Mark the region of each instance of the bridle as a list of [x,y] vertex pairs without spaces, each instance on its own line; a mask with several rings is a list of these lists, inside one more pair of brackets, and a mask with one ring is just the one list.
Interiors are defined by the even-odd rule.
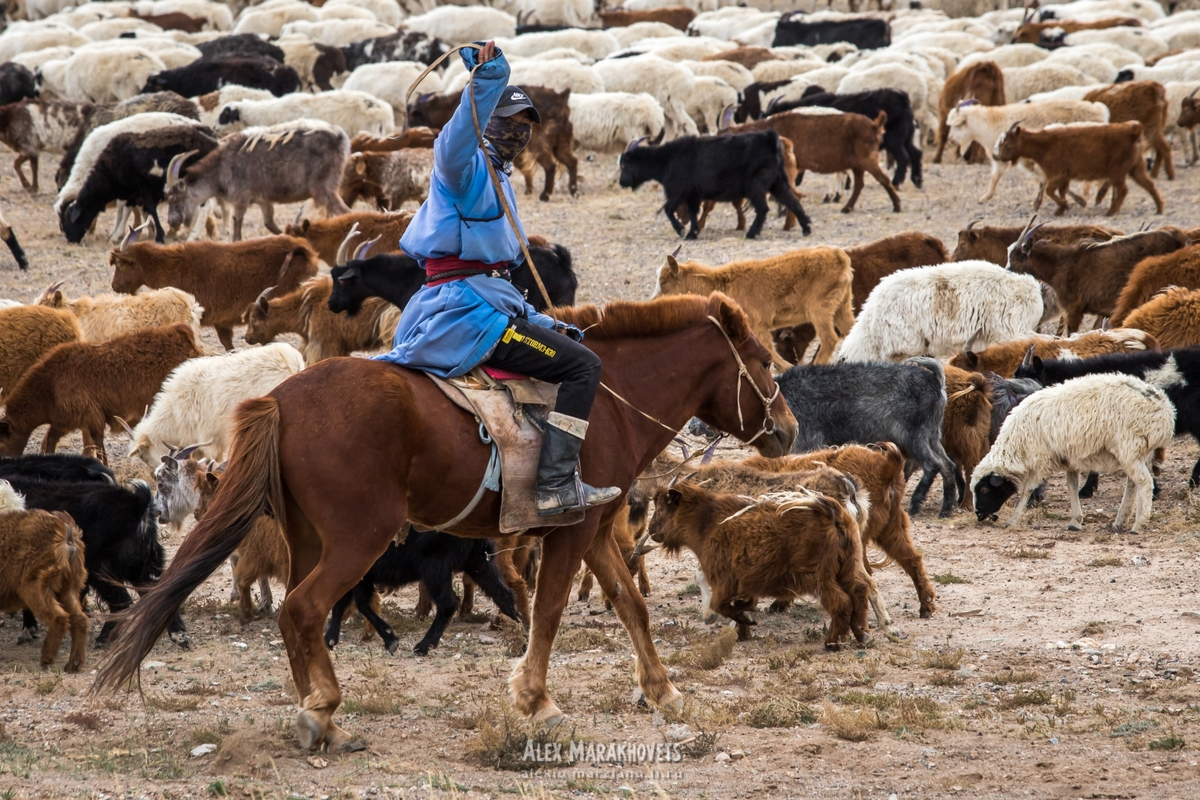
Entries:
[[[742,379],[746,379],[764,407],[764,419],[759,431],[749,439],[744,444],[750,444],[763,435],[772,435],[778,428],[771,412],[771,406],[781,393],[779,385],[775,383],[774,392],[768,396],[755,383],[731,338],[717,318],[709,314],[706,318],[714,324],[728,343],[738,368],[736,398],[739,421],[739,428],[744,429],[744,418],[742,412],[740,398]],[[678,432],[660,420],[639,409],[601,381],[600,386],[619,401],[642,416],[674,434]]]

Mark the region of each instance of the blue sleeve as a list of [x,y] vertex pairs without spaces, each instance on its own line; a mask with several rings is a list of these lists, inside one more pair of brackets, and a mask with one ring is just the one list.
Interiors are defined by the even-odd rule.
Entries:
[[[471,115],[470,84],[463,91],[458,108],[436,139],[434,145],[434,169],[443,185],[452,190],[460,189],[471,177],[469,171],[479,145]],[[498,49],[497,56],[480,67],[473,79],[476,107],[479,115],[480,129],[485,128],[499,100],[510,74],[509,63]],[[464,49],[460,54],[468,71],[474,68],[478,50]]]
[[559,324],[556,320],[535,310],[532,306],[526,303],[526,309],[527,319],[532,323],[540,327],[553,330]]

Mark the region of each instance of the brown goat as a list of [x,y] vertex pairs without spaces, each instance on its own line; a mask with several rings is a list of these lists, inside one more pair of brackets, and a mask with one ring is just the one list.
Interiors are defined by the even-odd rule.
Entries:
[[28,370],[8,396],[4,417],[0,421],[0,454],[10,457],[21,456],[33,431],[42,424],[50,424],[40,452],[53,453],[60,438],[73,430],[81,429],[85,454],[94,450],[97,458],[107,463],[104,447],[104,432],[106,424],[116,427],[115,417],[121,417],[132,425],[139,421],[170,373],[184,361],[204,355],[195,342],[191,327],[182,323],[176,325],[147,329],[102,342],[71,342],[57,346]]
[[1005,378],[1012,378],[1030,348],[1034,348],[1033,354],[1043,359],[1081,359],[1099,355],[1125,353],[1159,349],[1159,344],[1154,337],[1142,331],[1130,328],[1118,328],[1111,330],[1091,331],[1068,338],[1059,338],[1042,335],[1008,341],[975,352],[968,347],[951,358],[948,364],[961,370],[994,373]]
[[996,147],[998,160],[1015,163],[1022,158],[1032,159],[1045,175],[1045,194],[1057,203],[1056,216],[1064,213],[1068,207],[1066,195],[1071,180],[1106,181],[1113,189],[1113,197],[1107,215],[1111,216],[1119,211],[1128,192],[1127,181],[1129,176],[1151,196],[1160,215],[1164,210],[1163,200],[1147,172],[1141,153],[1142,125],[1137,121],[1113,124],[1086,124],[1053,126],[1040,130],[1025,130],[1017,123],[1001,138]]
[[544,87],[530,86],[524,88],[539,112],[541,123],[533,127],[532,135],[527,146],[514,160],[514,167],[525,177],[525,194],[532,194],[535,166],[540,166],[544,174],[544,188],[538,199],[545,203],[553,192],[557,163],[561,162],[568,170],[568,190],[573,197],[578,192],[578,161],[574,151],[574,134],[568,105],[570,88],[560,92]]
[[774,128],[780,136],[804,144],[795,151],[798,170],[827,174],[849,171],[854,175],[854,187],[850,198],[841,211],[848,214],[852,211],[862,191],[864,172],[871,174],[883,187],[891,199],[894,212],[901,212],[901,201],[890,180],[880,168],[878,153],[883,138],[887,115],[881,110],[874,121],[858,114],[809,115],[790,111],[769,116],[764,119],[728,127],[722,133],[736,133]]
[[1058,19],[1041,22],[1025,22],[1017,28],[1013,39],[1013,43],[1039,44],[1045,31],[1052,29],[1060,29],[1069,34],[1086,30],[1099,30],[1117,27],[1142,27],[1142,19],[1135,17],[1121,16],[1094,20]]
[[429,148],[408,148],[389,152],[356,152],[347,160],[339,191],[345,203],[352,208],[358,200],[373,201],[380,210],[398,210],[407,200],[421,204],[428,195],[433,164],[433,150]]
[[1154,336],[1163,349],[1195,346],[1200,345],[1200,291],[1179,287],[1166,289],[1126,316],[1125,325],[1135,327]]
[[697,11],[691,8],[682,6],[671,6],[654,9],[629,11],[623,9],[603,10],[596,12],[604,28],[627,27],[640,22],[661,22],[682,31],[686,31],[688,26],[697,15]]
[[332,289],[332,278],[328,275],[319,275],[308,280],[296,290],[275,298],[271,290],[264,291],[246,311],[243,320],[248,326],[245,335],[246,343],[254,345],[267,344],[283,333],[297,333],[304,339],[300,349],[308,366],[328,358],[347,356],[354,352],[389,347],[401,312],[386,301],[376,297],[367,298],[363,303],[361,313],[353,315],[331,312],[327,305]]
[[[870,293],[883,278],[901,269],[945,263],[948,259],[944,245],[938,238],[912,230],[865,244],[845,248],[853,269],[852,294],[854,314],[858,314]],[[800,363],[815,335],[815,327],[807,323],[796,327],[773,332],[775,348],[791,363]]]
[[[1029,227],[978,226],[979,220],[972,220],[958,235],[958,242],[950,261],[979,260],[989,261],[1000,266],[1006,266],[1008,262],[1008,250]],[[1094,225],[1047,225],[1037,227],[1033,238],[1061,244],[1071,244],[1090,239],[1097,242],[1107,241],[1124,233],[1116,230]]]
[[749,70],[753,70],[755,66],[766,61],[783,60],[782,56],[772,52],[770,48],[758,46],[742,46],[700,57],[700,61],[716,61],[721,60],[739,64]]
[[7,565],[0,573],[0,612],[11,613],[26,610],[48,627],[40,658],[41,667],[46,668],[55,661],[62,639],[70,631],[71,648],[64,666],[64,672],[78,672],[85,662],[88,633],[88,620],[79,602],[86,585],[87,573],[84,562],[84,545],[81,532],[67,513],[25,509],[23,498],[6,482],[0,482],[0,550],[4,552]]
[[348,214],[316,220],[305,219],[297,225],[288,225],[285,230],[286,235],[307,240],[320,259],[329,265],[334,265],[339,248],[353,226],[357,225],[363,241],[378,240],[371,250],[372,255],[400,252],[399,242],[414,214],[410,211],[388,212],[366,211],[353,211]]
[[78,341],[82,338],[82,332],[77,318],[71,312],[40,306],[19,306],[0,310],[0,393],[10,393],[27,370],[53,348],[64,343]]
[[[938,108],[937,151],[932,163],[940,164],[948,140],[949,130],[947,118],[951,110],[964,101],[972,99],[985,106],[1001,106],[1006,104],[1006,99],[1003,72],[995,62],[981,61],[958,70],[946,79],[939,99]],[[965,156],[971,163],[982,162],[985,158],[979,145],[973,142]]]
[[1143,140],[1155,151],[1155,160],[1149,172],[1156,179],[1164,163],[1168,180],[1174,180],[1175,175],[1170,144],[1164,136],[1164,127],[1169,109],[1164,85],[1155,81],[1133,81],[1106,86],[1089,91],[1083,100],[1102,103],[1110,109],[1110,123],[1136,121],[1141,124]]
[[131,10],[128,17],[142,20],[157,26],[164,30],[176,30],[188,33],[200,33],[204,30],[208,20],[203,18],[196,18],[180,12],[171,12],[157,15],[151,14],[140,14],[135,10]]
[[389,152],[409,148],[432,148],[439,130],[427,127],[419,126],[410,128],[396,135],[388,137],[379,137],[366,133],[361,133],[353,137],[350,144],[351,153],[366,152]]
[[831,619],[825,642],[826,650],[838,650],[851,631],[858,642],[865,642],[869,579],[862,563],[862,543],[856,523],[842,504],[823,495],[807,493],[750,501],[739,495],[715,494],[687,481],[661,488],[655,495],[656,514],[650,523],[650,536],[672,555],[686,548],[694,553],[713,592],[709,608],[742,626],[755,625],[748,613],[762,597],[793,598],[805,595],[817,596]]
[[[851,288],[853,273],[848,255],[838,247],[816,247],[790,251],[767,259],[737,261],[717,267],[710,267],[694,260],[680,263],[671,255],[659,270],[656,294],[697,294],[706,296],[715,291],[723,292],[736,301],[746,313],[752,329],[762,344],[770,346],[772,329],[793,326],[806,322],[812,323],[821,339],[821,347],[814,359],[814,363],[829,363],[840,339],[837,330],[848,332],[854,323]],[[783,370],[789,366],[788,361],[772,350],[773,361]]]
[[318,267],[317,255],[305,240],[287,236],[271,236],[241,242],[227,243],[196,241],[165,245],[146,243],[125,244],[111,252],[109,262],[115,268],[111,286],[115,292],[133,294],[142,286],[156,289],[171,285],[190,293],[203,308],[202,325],[213,327],[226,351],[233,348],[232,336],[234,326],[241,324],[244,312],[266,288],[273,287],[275,292],[286,293],[295,289],[307,278],[316,274]]
[[898,447],[891,443],[878,443],[870,446],[850,445],[779,458],[751,457],[744,462],[748,467],[771,472],[803,472],[823,465],[842,471],[852,476],[871,496],[871,508],[863,535],[863,544],[873,543],[904,569],[914,583],[920,604],[920,617],[929,618],[936,609],[936,592],[927,575],[922,555],[917,551],[911,537],[909,516],[903,506],[906,483],[904,471],[905,460]]
[[[944,366],[947,399],[942,426],[942,442],[947,454],[956,465],[956,476],[962,508],[973,511],[972,492],[966,490],[965,479],[971,476],[975,468],[990,449],[989,437],[992,414],[989,385],[983,375],[950,366]],[[927,472],[920,480],[932,482],[934,474]]]
[[1072,244],[1057,244],[1044,240],[1033,241],[1028,231],[1009,252],[1008,270],[1031,275],[1052,287],[1065,313],[1065,331],[1069,334],[1078,330],[1085,314],[1107,317],[1113,313],[1118,297],[1137,263],[1146,258],[1170,253],[1190,245],[1190,240],[1179,228],[1165,227],[1158,230],[1117,237],[1105,242],[1086,241]]
[[1149,257],[1137,263],[1120,293],[1110,318],[1113,325],[1124,325],[1126,317],[1135,309],[1145,304],[1162,289],[1173,286],[1190,289],[1200,289],[1200,244],[1193,244],[1168,254]]

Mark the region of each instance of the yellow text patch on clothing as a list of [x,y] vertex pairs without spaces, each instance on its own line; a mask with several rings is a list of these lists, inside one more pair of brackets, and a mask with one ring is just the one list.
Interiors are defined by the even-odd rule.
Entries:
[[507,344],[514,341],[529,347],[552,359],[556,354],[556,350],[542,343],[535,340],[528,336],[517,333],[514,328],[510,328],[506,329],[501,339],[501,343]]

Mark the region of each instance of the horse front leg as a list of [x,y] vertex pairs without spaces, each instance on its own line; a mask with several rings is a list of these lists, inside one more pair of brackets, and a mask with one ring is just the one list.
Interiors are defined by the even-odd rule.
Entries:
[[551,699],[546,688],[546,679],[551,651],[575,576],[578,571],[582,557],[594,535],[594,521],[587,521],[571,528],[557,528],[543,538],[542,558],[538,573],[527,652],[514,668],[509,680],[510,691],[517,711],[531,721],[553,727],[563,720],[564,714]]
[[585,561],[594,574],[604,593],[610,599],[618,617],[629,634],[637,657],[636,666],[638,684],[644,697],[656,706],[669,708],[677,712],[682,709],[683,696],[672,684],[654,646],[649,627],[648,609],[644,598],[634,587],[634,579],[612,536],[611,525],[602,529],[593,540],[585,556]]

